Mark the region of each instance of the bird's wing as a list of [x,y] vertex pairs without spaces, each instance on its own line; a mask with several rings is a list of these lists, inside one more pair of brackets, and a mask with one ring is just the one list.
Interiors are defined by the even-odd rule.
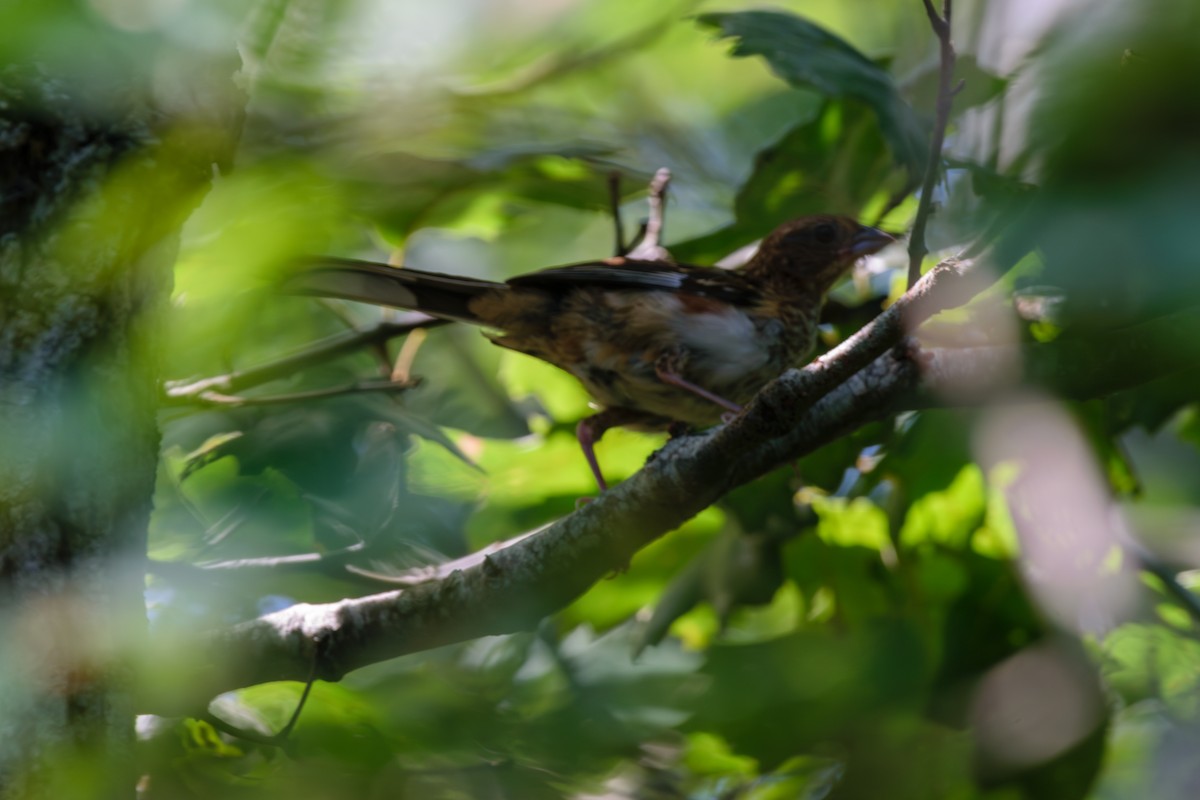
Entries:
[[509,279],[508,284],[518,288],[536,288],[555,293],[581,287],[591,287],[609,290],[652,290],[667,291],[713,299],[732,304],[746,304],[754,301],[760,295],[754,284],[739,273],[710,267],[704,267],[661,261],[641,261],[626,259],[611,259],[606,261],[585,262],[545,269]]

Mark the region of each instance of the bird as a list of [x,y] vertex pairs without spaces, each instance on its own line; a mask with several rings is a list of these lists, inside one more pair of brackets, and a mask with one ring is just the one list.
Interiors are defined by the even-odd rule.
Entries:
[[807,215],[784,223],[764,238],[755,254],[739,268],[726,269],[677,263],[664,252],[654,259],[639,258],[637,253],[546,268],[498,282],[338,257],[311,258],[284,282],[285,292],[344,299],[423,312],[437,318],[480,325],[494,344],[546,361],[578,378],[595,401],[598,411],[577,424],[577,440],[601,491],[609,488],[593,449],[607,430],[616,426],[648,431],[710,426],[738,413],[759,390],[787,369],[801,364],[815,347],[821,307],[827,290],[859,259],[895,242],[893,235],[840,215]]

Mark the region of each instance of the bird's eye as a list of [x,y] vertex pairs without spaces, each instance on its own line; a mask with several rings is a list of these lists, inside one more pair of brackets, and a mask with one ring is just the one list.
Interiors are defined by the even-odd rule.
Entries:
[[817,242],[824,244],[829,244],[833,242],[836,237],[836,229],[831,223],[821,223],[814,228],[813,235]]

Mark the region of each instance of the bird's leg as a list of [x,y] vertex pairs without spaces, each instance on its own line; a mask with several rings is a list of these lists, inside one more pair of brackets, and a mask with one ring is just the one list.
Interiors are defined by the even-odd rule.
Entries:
[[593,473],[601,492],[606,491],[608,487],[598,463],[594,450],[594,446],[601,438],[610,425],[604,420],[605,412],[581,420],[578,424],[576,430],[576,436],[588,464]]
[[[681,359],[678,353],[666,353],[658,358],[655,365],[655,373],[659,380],[667,384],[681,388],[715,404],[731,414],[735,415],[743,411],[741,406],[702,387],[683,378],[679,373],[679,368]],[[722,420],[727,421],[724,414]]]
[[660,427],[670,422],[662,417],[633,409],[613,407],[579,421],[576,430],[577,439],[601,491],[607,490],[608,486],[604,478],[595,455],[594,446],[609,428],[626,425],[637,424],[653,427]]
[[656,367],[656,376],[665,383],[673,385],[686,390],[725,409],[730,413],[735,415],[743,411],[742,407],[683,378],[679,375]]

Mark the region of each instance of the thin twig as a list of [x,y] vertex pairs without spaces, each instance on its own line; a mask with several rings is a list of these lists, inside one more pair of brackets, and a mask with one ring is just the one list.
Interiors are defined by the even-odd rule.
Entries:
[[287,571],[314,572],[336,576],[341,574],[346,564],[353,559],[364,559],[367,555],[367,546],[362,543],[357,543],[338,550],[325,553],[307,553],[282,556],[238,559],[200,564],[152,559],[147,560],[147,573],[174,581],[211,581],[222,573],[255,570],[261,572]]
[[1200,597],[1179,582],[1177,573],[1162,562],[1152,558],[1148,559],[1143,558],[1142,563],[1143,568],[1158,577],[1169,594],[1175,598],[1184,609],[1192,618],[1195,623],[1200,623]]
[[1129,551],[1144,570],[1155,576],[1162,582],[1167,593],[1175,598],[1196,624],[1200,624],[1200,597],[1181,583],[1178,577],[1179,570],[1156,555],[1139,540],[1128,534],[1123,536],[1121,543],[1125,550]]
[[527,91],[543,83],[564,77],[576,72],[591,69],[647,46],[676,24],[681,15],[697,4],[697,0],[684,0],[659,19],[607,45],[590,50],[573,49],[556,53],[536,61],[522,69],[512,76],[493,83],[457,89],[457,93],[464,96],[498,97]]
[[195,395],[189,395],[172,403],[194,404],[232,408],[284,404],[356,394],[375,393],[392,394],[405,391],[417,385],[418,381],[398,382],[387,380],[360,381],[341,386],[274,395],[256,396],[227,395],[214,391],[205,391]]
[[649,216],[644,227],[641,241],[628,254],[629,258],[637,260],[671,260],[670,254],[661,243],[665,221],[666,192],[671,178],[670,171],[664,167],[657,171],[649,186]]
[[414,380],[412,369],[417,353],[427,336],[425,330],[416,330],[406,338],[390,369],[390,381],[408,383]]
[[608,176],[608,183],[610,210],[615,230],[615,239],[614,256],[621,257],[625,255],[627,250],[624,238],[623,225],[621,214],[621,205],[620,188],[621,176],[619,171],[613,169]]
[[397,321],[382,322],[366,330],[352,330],[336,334],[278,359],[245,369],[194,381],[175,381],[166,383],[165,393],[168,400],[185,402],[189,399],[211,391],[230,394],[265,383],[286,378],[313,366],[355,351],[417,330],[440,325],[446,322],[415,311]]
[[931,137],[929,154],[917,212],[909,242],[909,264],[907,284],[910,288],[919,280],[921,263],[928,252],[925,239],[928,221],[932,208],[932,198],[940,170],[941,156],[953,98],[959,89],[952,86],[956,55],[951,39],[952,0],[943,0],[943,10],[940,17],[933,6],[932,0],[922,0],[934,32],[940,43],[940,60],[939,81],[934,128]]
[[264,746],[281,748],[285,747],[307,701],[316,678],[316,671],[319,661],[315,653],[312,660],[312,667],[299,700],[288,721],[280,731],[270,736],[235,726],[209,711],[204,712],[201,717],[216,729],[230,736]]
[[670,171],[664,166],[657,171],[649,186],[649,217],[643,244],[656,247],[660,246],[665,222],[666,191],[671,178]]
[[[148,573],[173,581],[210,582],[229,578],[247,586],[271,574],[287,575],[309,573],[317,573],[344,580],[355,581],[373,588],[386,587],[408,587],[444,579],[454,572],[474,567],[490,555],[535,534],[539,528],[489,545],[453,561],[410,568],[396,573],[386,573],[370,570],[355,563],[367,560],[371,553],[368,546],[360,543],[329,553],[310,553],[231,560],[198,565],[182,562],[149,560]],[[256,573],[256,578],[246,578],[247,573]]]
[[276,734],[275,738],[281,746],[286,742],[298,722],[315,682],[319,660],[319,653],[313,652],[312,666],[301,695],[295,708],[289,720],[281,730]]

